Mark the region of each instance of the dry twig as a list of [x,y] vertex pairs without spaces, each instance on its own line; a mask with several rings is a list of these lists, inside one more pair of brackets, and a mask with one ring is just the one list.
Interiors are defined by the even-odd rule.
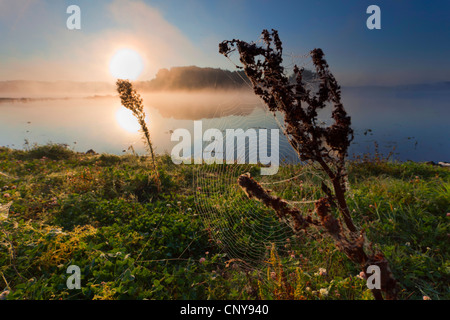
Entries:
[[[348,148],[353,138],[353,131],[350,126],[351,120],[341,102],[341,94],[339,85],[331,72],[321,49],[313,49],[310,54],[319,80],[318,92],[312,94],[303,81],[303,70],[294,65],[295,84],[285,74],[282,65],[282,43],[276,30],[269,31],[263,30],[262,35],[263,46],[239,40],[223,41],[219,46],[219,52],[227,57],[232,52],[237,50],[246,75],[251,80],[255,94],[261,97],[271,112],[281,112],[284,116],[285,134],[301,160],[317,163],[327,175],[333,188],[332,192],[324,183],[321,188],[327,196],[316,202],[316,211],[320,219],[320,224],[335,241],[337,247],[341,250],[353,261],[361,265],[365,273],[369,263],[380,266],[382,282],[381,290],[385,292],[388,299],[396,299],[396,283],[388,267],[387,261],[381,253],[375,255],[367,256],[363,249],[364,239],[354,224],[345,198],[347,174],[345,164]],[[290,217],[295,232],[317,222],[310,217],[303,217],[298,209],[290,208],[285,200],[270,195],[255,181],[246,175],[240,175],[238,182],[249,197],[253,197],[275,210],[280,218]],[[332,106],[331,123],[328,127],[322,125],[317,118],[319,110]],[[330,203],[337,207],[345,224],[345,229],[338,219],[329,214]],[[379,290],[372,290],[376,299],[383,299]]]

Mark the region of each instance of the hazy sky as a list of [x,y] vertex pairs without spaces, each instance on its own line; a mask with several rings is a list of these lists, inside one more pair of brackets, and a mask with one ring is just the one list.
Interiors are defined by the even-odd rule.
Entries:
[[[223,40],[237,38],[249,41],[257,40],[263,28],[277,29],[284,44],[286,64],[293,60],[300,63],[305,61],[298,58],[316,47],[322,48],[331,67],[339,82],[344,85],[395,84],[446,81],[450,81],[450,0],[420,1],[382,0],[327,0],[313,1],[225,0],[221,1],[205,0],[161,0],[155,1],[107,0],[0,0],[0,80],[47,80],[114,81],[108,70],[109,61],[116,50],[126,47],[132,48],[140,53],[145,63],[144,71],[138,80],[152,79],[159,68],[175,66],[192,65],[226,68],[234,71],[233,64],[218,53],[218,43]],[[370,30],[366,27],[367,7],[374,4],[381,8],[381,30]],[[81,30],[67,30],[67,7],[74,4],[81,8]]]

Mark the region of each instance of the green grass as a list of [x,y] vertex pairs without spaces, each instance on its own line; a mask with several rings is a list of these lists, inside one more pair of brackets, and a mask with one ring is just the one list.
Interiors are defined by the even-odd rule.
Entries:
[[[46,145],[23,151],[0,147],[0,206],[12,202],[8,218],[0,220],[0,291],[9,290],[8,299],[373,299],[364,281],[357,277],[359,270],[334,246],[332,241],[315,230],[288,239],[267,251],[265,260],[249,268],[245,268],[245,262],[233,260],[211,234],[211,227],[206,224],[198,205],[193,182],[196,166],[173,164],[167,155],[156,158],[163,191],[159,192],[147,157],[78,154],[61,145]],[[448,169],[414,162],[397,163],[378,161],[349,162],[349,205],[358,226],[365,229],[367,237],[375,246],[383,251],[400,286],[400,299],[422,299],[424,295],[434,299],[449,299],[449,250],[450,174]],[[303,168],[305,174],[299,179],[270,186],[274,193],[289,200],[297,201],[321,196],[319,179],[310,168]],[[243,211],[251,204],[238,188],[227,203],[214,197],[202,199],[207,206],[242,206]],[[67,269],[71,265],[80,265],[82,286],[80,290],[69,290],[66,285]],[[256,177],[265,182],[285,179],[302,170],[300,166],[284,165],[276,177]],[[253,228],[241,229],[238,240],[244,244]],[[257,211],[271,219],[271,210],[257,206]],[[237,228],[228,221],[227,229]],[[319,274],[320,267],[327,270]]]

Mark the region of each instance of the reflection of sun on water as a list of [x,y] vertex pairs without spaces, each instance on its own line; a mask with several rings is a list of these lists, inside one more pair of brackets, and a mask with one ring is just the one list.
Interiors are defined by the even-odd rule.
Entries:
[[136,133],[139,131],[140,127],[138,121],[133,114],[132,111],[122,106],[117,110],[116,114],[116,118],[118,123],[122,128],[131,133]]

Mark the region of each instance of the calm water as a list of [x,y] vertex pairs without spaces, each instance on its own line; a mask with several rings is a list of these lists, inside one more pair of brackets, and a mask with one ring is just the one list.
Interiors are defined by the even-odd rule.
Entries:
[[[404,88],[400,89],[360,88],[343,88],[343,103],[352,118],[352,126],[355,132],[355,138],[350,150],[350,156],[374,151],[374,141],[378,142],[381,152],[387,154],[395,148],[394,158],[401,161],[409,160],[420,161],[450,161],[449,121],[450,117],[450,90],[446,88]],[[0,146],[23,148],[25,142],[43,144],[50,142],[67,144],[74,150],[84,152],[92,148],[99,153],[105,152],[117,154],[122,154],[131,144],[138,153],[144,153],[143,143],[138,132],[129,132],[133,125],[122,112],[119,97],[111,97],[27,100],[0,100]],[[171,142],[171,129],[184,128],[193,131],[193,120],[203,120],[203,130],[214,128],[222,130],[229,128],[277,128],[277,123],[272,114],[266,112],[261,103],[253,95],[234,92],[223,94],[195,93],[143,94],[151,136],[158,153],[169,152],[177,142]],[[280,156],[289,159],[295,158],[285,138],[283,136],[280,142]]]

